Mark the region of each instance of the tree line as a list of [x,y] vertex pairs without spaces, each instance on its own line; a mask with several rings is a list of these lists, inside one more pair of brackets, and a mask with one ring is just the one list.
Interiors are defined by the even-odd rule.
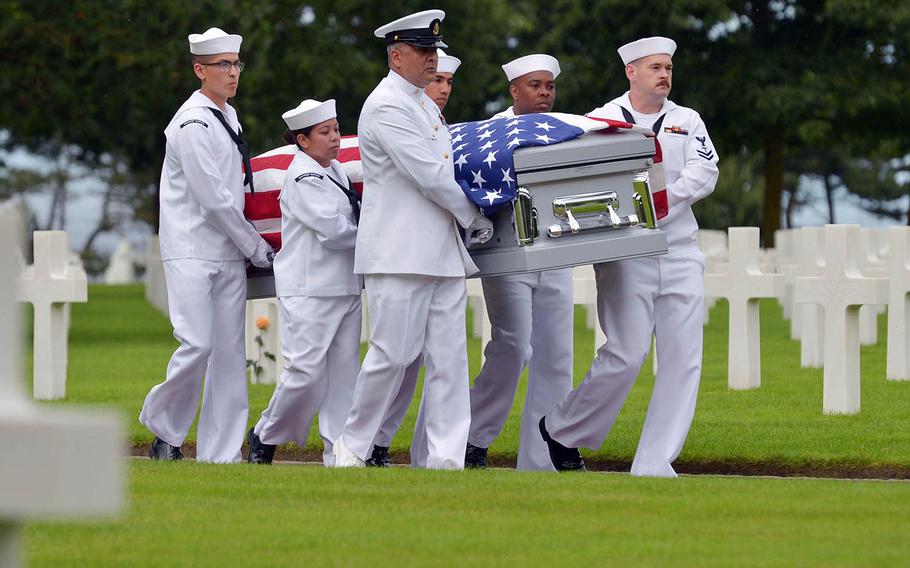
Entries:
[[636,3],[620,0],[441,0],[429,6],[424,2],[379,3],[363,0],[238,0],[193,2],[120,0],[0,1],[0,149],[22,148],[60,164],[50,173],[20,172],[0,162],[0,198],[24,191],[49,191],[65,205],[68,173],[87,170],[103,180],[107,189],[99,232],[115,229],[120,218],[127,213],[154,226],[157,222],[157,184],[164,153],[164,127],[183,100],[198,85],[190,66],[186,36],[215,25],[244,36],[241,56],[247,63],[235,103],[255,154],[282,144],[280,114],[305,98],[335,98],[343,132],[353,134],[362,102],[387,70],[383,42],[372,35],[376,27],[409,12],[436,6],[447,11],[443,31],[449,52],[462,60],[446,115],[449,123],[484,118],[510,104],[501,64],[527,53],[546,52],[558,57],[562,67],[555,110],[584,114],[628,88],[616,47],[647,35],[666,35],[677,40],[672,100],[701,112],[721,157],[721,174],[715,194],[698,205],[696,213],[702,226],[759,225],[769,246],[775,230],[807,202],[801,180],[816,179],[823,185],[832,222],[835,196],[844,189],[860,197],[869,211],[905,222],[909,213],[894,204],[908,189],[910,106],[905,104],[910,66],[910,5],[906,1],[806,0],[686,0]]

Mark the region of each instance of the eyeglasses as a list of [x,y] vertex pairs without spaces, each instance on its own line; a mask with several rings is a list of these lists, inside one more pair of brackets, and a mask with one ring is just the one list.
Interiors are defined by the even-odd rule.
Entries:
[[230,71],[231,65],[237,68],[238,72],[243,72],[245,66],[245,62],[239,60],[232,62],[224,60],[217,62],[213,63],[200,63],[200,65],[207,66],[217,66],[222,72],[226,73]]

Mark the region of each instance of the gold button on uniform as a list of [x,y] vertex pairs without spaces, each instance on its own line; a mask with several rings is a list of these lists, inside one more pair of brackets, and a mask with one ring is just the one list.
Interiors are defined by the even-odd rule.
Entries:
[[447,152],[443,154],[444,158],[447,159],[448,159],[449,155]]
[[437,124],[435,125],[434,126],[434,130],[437,130],[438,132],[439,126],[438,124]]

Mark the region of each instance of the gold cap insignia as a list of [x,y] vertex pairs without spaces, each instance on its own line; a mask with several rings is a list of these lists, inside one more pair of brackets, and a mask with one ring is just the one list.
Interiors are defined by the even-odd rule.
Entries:
[[431,30],[434,35],[439,35],[440,29],[440,24],[439,20],[434,20],[431,27]]

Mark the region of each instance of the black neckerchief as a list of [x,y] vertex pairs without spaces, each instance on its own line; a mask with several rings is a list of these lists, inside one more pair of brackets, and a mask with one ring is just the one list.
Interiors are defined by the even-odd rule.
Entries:
[[[353,211],[355,222],[359,225],[360,211],[360,197],[353,191],[347,187],[336,181],[327,171],[326,175],[347,197]],[[348,184],[352,185],[350,178],[347,178]]]
[[244,140],[240,132],[234,132],[228,123],[222,112],[217,109],[210,107],[205,107],[210,109],[223,125],[236,145],[241,155],[244,168],[244,185],[249,185],[251,194],[254,194],[253,177],[251,166],[249,146]]
[[[617,105],[621,110],[624,117],[625,121],[631,124],[637,124],[631,112],[627,109],[621,105]],[[652,127],[653,132],[656,137],[658,135],[663,121],[667,113],[664,113],[656,120]]]

